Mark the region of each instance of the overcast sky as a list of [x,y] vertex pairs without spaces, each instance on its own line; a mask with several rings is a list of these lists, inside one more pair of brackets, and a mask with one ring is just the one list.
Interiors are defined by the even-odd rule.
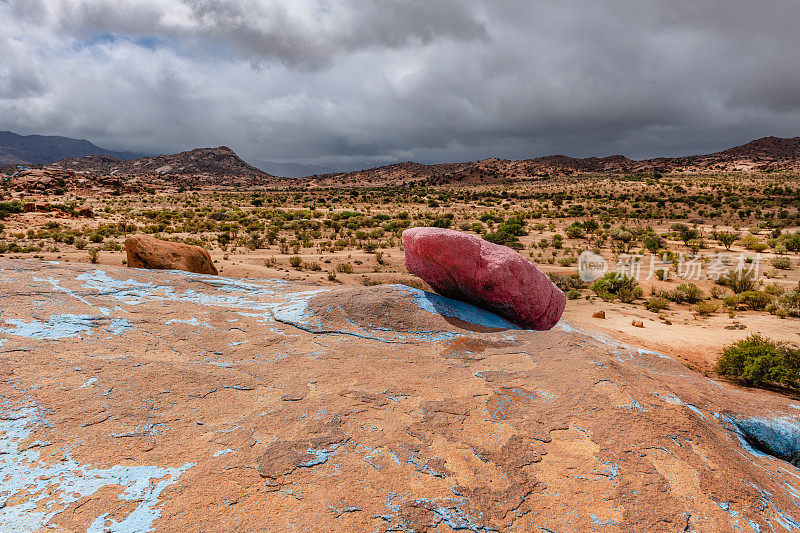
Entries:
[[559,153],[577,156],[623,154],[636,158],[711,152],[766,135],[800,136],[800,2],[794,0],[257,0],[0,0],[0,130],[86,138],[106,148],[166,154],[200,146],[229,145],[245,158],[358,167],[396,161],[458,161],[497,157],[517,159]]

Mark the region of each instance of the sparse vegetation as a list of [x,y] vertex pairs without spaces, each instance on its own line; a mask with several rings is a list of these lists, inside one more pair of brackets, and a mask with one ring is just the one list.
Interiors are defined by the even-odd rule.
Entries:
[[717,362],[716,369],[720,374],[740,381],[750,386],[763,387],[769,385],[781,385],[796,390],[798,386],[798,374],[800,370],[800,351],[770,340],[760,335],[751,335],[745,339],[725,348]]
[[637,281],[633,277],[626,275],[620,275],[616,273],[607,273],[603,277],[592,284],[591,289],[600,297],[605,300],[610,301],[617,299],[625,303],[629,303],[641,297],[643,292]]

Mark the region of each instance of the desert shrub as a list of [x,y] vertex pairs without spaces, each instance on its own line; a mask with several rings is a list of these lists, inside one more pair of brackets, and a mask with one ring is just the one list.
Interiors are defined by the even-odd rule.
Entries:
[[93,264],[97,263],[100,250],[99,246],[91,249],[88,252],[90,258],[90,262]]
[[693,283],[681,284],[675,289],[669,292],[667,297],[670,300],[677,303],[688,303],[693,304],[699,302],[704,299],[705,296],[702,290]]
[[656,254],[658,251],[664,247],[665,243],[664,239],[660,236],[656,234],[652,233],[645,236],[643,240],[643,244],[652,254]]
[[660,311],[668,308],[670,303],[668,299],[661,297],[657,296],[647,300],[645,303],[645,308],[650,311],[656,313]]
[[708,301],[702,301],[695,304],[694,309],[695,312],[702,316],[709,316],[716,312],[719,308],[719,304],[714,302]]
[[336,270],[339,272],[343,273],[350,274],[353,272],[353,268],[351,264],[349,263],[344,263],[337,265]]
[[677,238],[688,244],[689,241],[700,238],[701,236],[699,232],[696,228],[692,228],[682,223],[675,223],[670,228]]
[[5,219],[11,214],[22,213],[24,210],[24,204],[18,200],[14,200],[9,202],[0,202],[0,219]]
[[782,318],[791,317],[800,318],[800,282],[794,291],[786,291],[775,295],[775,299],[766,307],[767,311]]
[[498,226],[495,232],[486,234],[483,238],[492,243],[504,245],[517,250],[522,249],[523,245],[519,241],[518,237],[528,235],[524,228],[524,221],[520,219],[512,218]]
[[290,265],[295,268],[301,268],[303,262],[301,257],[297,256],[293,256],[289,258]]
[[85,239],[81,237],[75,237],[74,242],[75,247],[79,250],[83,250],[86,246],[86,244],[87,244]]
[[753,272],[751,271],[739,269],[740,270],[731,271],[721,276],[717,281],[718,284],[729,287],[737,294],[750,290],[754,290],[756,286],[756,278]]
[[104,237],[101,233],[93,233],[89,238],[90,241],[94,243],[99,243],[103,241]]
[[618,249],[626,253],[628,252],[635,242],[635,237],[633,233],[627,230],[623,229],[614,229],[611,233],[611,238],[615,242]]
[[796,232],[794,233],[785,233],[779,236],[777,241],[777,245],[781,246],[787,250],[787,251],[796,252],[800,251],[800,232]]
[[571,239],[580,239],[586,236],[586,232],[584,228],[581,223],[575,222],[565,230],[566,236]]
[[753,310],[764,310],[776,297],[763,291],[759,291],[751,290],[738,294],[738,299],[739,303],[745,304]]
[[717,360],[716,369],[722,375],[736,379],[748,385],[761,387],[771,384],[780,384],[796,390],[800,365],[800,350],[790,348],[783,344],[772,341],[760,335],[752,335],[725,348],[722,354]]
[[771,263],[773,267],[777,269],[790,270],[791,268],[791,259],[788,257],[774,257]]
[[547,273],[553,283],[560,289],[566,293],[567,292],[573,289],[579,289],[583,287],[583,282],[577,274],[565,275],[554,273]]
[[561,266],[568,267],[575,263],[578,259],[574,256],[567,256],[560,258],[558,261]]
[[745,248],[749,250],[754,251],[758,253],[762,252],[768,248],[767,244],[755,237],[751,235],[741,238],[739,243]]
[[724,246],[726,250],[730,250],[731,246],[737,241],[739,237],[738,233],[730,232],[716,232],[716,239]]
[[597,295],[605,300],[611,301],[617,298],[625,303],[629,303],[642,296],[643,292],[637,281],[633,277],[616,273],[608,273],[592,284],[591,288]]
[[566,292],[566,295],[569,300],[573,300],[578,299],[581,297],[581,292],[577,289],[571,289]]

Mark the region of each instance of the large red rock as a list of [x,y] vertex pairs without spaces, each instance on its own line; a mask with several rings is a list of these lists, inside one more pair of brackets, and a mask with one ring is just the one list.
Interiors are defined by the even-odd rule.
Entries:
[[558,322],[565,308],[566,298],[563,292],[554,285],[548,277],[512,249],[486,241],[474,235],[440,228],[419,227],[406,230],[402,234],[406,268],[427,282],[438,293],[456,299],[465,300],[478,306],[492,311],[527,329],[548,330]]
[[127,266],[133,268],[168,270],[180,270],[203,274],[217,275],[218,273],[208,252],[201,247],[161,240],[145,235],[130,235],[126,237],[125,246],[127,257]]

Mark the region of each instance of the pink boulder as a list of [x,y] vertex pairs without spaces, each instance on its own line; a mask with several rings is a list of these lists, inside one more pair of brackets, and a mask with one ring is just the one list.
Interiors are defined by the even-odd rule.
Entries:
[[491,311],[527,329],[549,330],[559,321],[566,304],[566,296],[546,275],[512,249],[486,241],[474,235],[440,228],[421,227],[404,230],[402,237],[405,254],[405,264],[409,271],[425,280],[435,291],[445,296],[466,301]]

